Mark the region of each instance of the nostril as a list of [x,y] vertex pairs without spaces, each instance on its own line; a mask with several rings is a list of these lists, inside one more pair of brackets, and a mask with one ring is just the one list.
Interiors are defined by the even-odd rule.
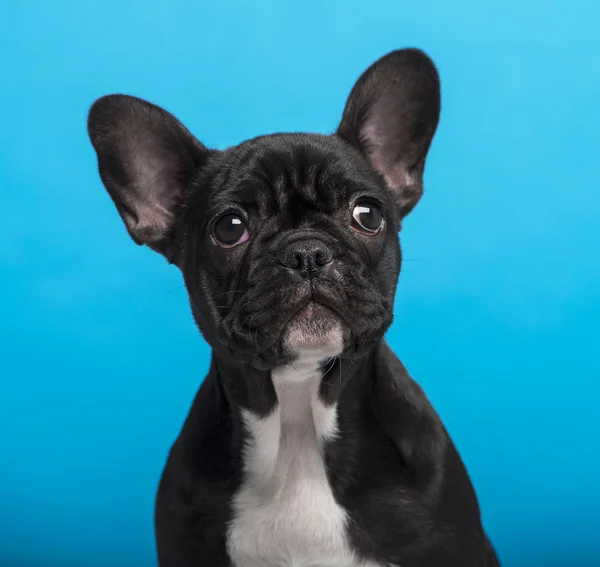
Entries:
[[304,257],[302,253],[298,251],[288,250],[279,256],[279,260],[282,265],[288,268],[293,269],[297,269],[301,268],[304,262]]
[[316,250],[315,259],[316,265],[320,266],[324,266],[332,261],[332,255],[328,250],[324,249]]

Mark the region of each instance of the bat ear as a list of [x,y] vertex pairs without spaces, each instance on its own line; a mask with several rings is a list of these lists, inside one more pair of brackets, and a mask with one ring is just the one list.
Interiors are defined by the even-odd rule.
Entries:
[[440,110],[440,82],[436,67],[428,56],[418,49],[405,49],[392,52],[377,61],[362,74],[350,93],[337,134],[362,152],[381,175],[394,196],[400,218],[405,217],[418,202],[423,192],[423,178],[426,156],[438,125]]
[[176,207],[185,197],[187,189],[194,175],[205,162],[209,152],[175,117],[159,107],[138,98],[122,95],[111,95],[100,98],[92,105],[88,118],[88,133],[97,155],[100,176],[132,238],[138,244],[144,244],[166,255]]

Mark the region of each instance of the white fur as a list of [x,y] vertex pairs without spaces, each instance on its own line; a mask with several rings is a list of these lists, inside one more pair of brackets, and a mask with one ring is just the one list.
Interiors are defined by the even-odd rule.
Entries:
[[269,416],[262,418],[247,411],[243,415],[250,437],[244,456],[245,480],[234,501],[234,518],[228,531],[228,551],[236,567],[377,567],[372,563],[360,561],[350,548],[346,536],[347,514],[336,502],[327,478],[323,455],[323,442],[338,435],[336,406],[327,406],[318,398],[318,390],[321,379],[321,368],[317,361],[310,359],[277,369],[272,374],[279,404]]

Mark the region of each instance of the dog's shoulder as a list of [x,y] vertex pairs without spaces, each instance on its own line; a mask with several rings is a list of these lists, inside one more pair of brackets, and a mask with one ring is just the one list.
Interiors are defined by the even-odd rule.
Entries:
[[442,423],[423,389],[409,374],[406,368],[386,341],[382,341],[375,355],[374,375],[372,382],[372,404],[374,412],[384,432],[394,441],[408,467],[412,469],[422,486],[432,488],[439,485],[442,476],[447,446],[450,441]]

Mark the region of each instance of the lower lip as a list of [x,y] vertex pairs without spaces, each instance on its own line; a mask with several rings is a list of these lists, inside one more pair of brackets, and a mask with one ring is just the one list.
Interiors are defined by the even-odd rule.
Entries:
[[315,308],[315,304],[312,300],[305,308],[301,310],[301,314],[303,314],[307,316],[312,316],[314,312]]
[[311,318],[317,316],[321,314],[329,314],[333,311],[330,308],[318,302],[311,300],[306,306],[299,311],[297,315]]

